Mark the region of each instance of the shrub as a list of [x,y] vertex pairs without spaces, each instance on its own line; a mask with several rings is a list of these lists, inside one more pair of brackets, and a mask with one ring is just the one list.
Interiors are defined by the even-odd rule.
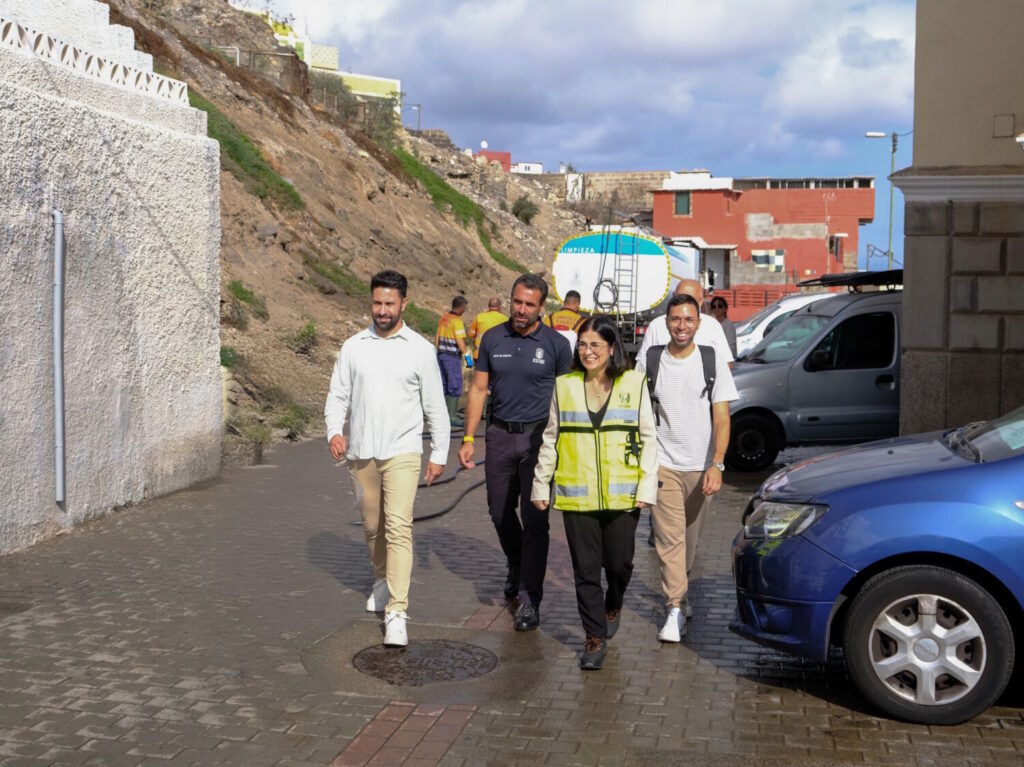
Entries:
[[513,203],[512,212],[514,216],[528,226],[539,211],[539,206],[531,200],[527,194],[523,194]]
[[285,340],[288,347],[298,354],[309,354],[316,345],[318,340],[316,326],[312,321],[308,321],[304,326],[293,334],[287,336]]
[[409,301],[403,314],[404,320],[412,327],[425,335],[432,336],[436,334],[440,318],[439,315],[430,310],[417,306],[414,302]]
[[232,369],[240,365],[243,360],[243,355],[231,346],[221,346],[220,351],[220,364],[228,369]]
[[274,423],[274,427],[286,429],[293,435],[301,435],[312,418],[314,411],[310,408],[305,407],[296,403],[289,403],[282,414],[278,416]]
[[234,298],[248,306],[253,315],[262,320],[266,321],[269,316],[264,299],[255,295],[252,291],[245,287],[243,283],[239,280],[234,280],[228,284],[228,290]]
[[316,273],[332,282],[346,294],[351,297],[361,297],[370,295],[369,285],[361,280],[344,266],[323,263],[310,256],[306,256],[304,260],[305,264]]
[[229,297],[225,303],[225,310],[222,316],[222,323],[235,327],[242,331],[248,329],[248,314],[243,304],[233,297]]

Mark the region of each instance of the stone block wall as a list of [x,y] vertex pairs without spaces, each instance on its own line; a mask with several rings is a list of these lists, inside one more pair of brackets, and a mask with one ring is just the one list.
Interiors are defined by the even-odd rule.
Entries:
[[[23,547],[114,509],[209,478],[219,471],[221,432],[221,385],[219,365],[219,147],[206,136],[205,114],[187,106],[185,87],[145,70],[146,60],[135,59],[130,73],[107,62],[84,71],[46,53],[67,44],[93,54],[76,38],[36,46],[15,13],[35,13],[34,26],[61,14],[95,13],[98,3],[0,0],[4,45],[0,46],[0,231],[0,481],[0,554]],[[65,305],[66,503],[56,504],[52,297],[53,293],[54,208],[64,213],[66,238]],[[85,26],[86,37],[104,43],[99,27]],[[122,45],[124,33],[112,27],[110,46]]]
[[908,202],[905,214],[905,281],[903,311],[903,346],[901,401],[901,432],[909,433],[939,429],[994,417],[1024,405],[1024,202],[956,202]]

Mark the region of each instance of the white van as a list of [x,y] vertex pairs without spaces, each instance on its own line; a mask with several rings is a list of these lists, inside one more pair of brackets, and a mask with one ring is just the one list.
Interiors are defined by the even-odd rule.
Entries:
[[742,357],[757,345],[766,335],[797,310],[812,302],[835,294],[824,292],[798,293],[787,295],[775,302],[763,308],[743,323],[737,326],[736,333],[736,358]]

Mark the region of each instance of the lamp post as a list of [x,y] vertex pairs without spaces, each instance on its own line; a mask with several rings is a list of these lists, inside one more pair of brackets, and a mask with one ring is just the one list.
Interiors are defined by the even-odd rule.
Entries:
[[417,111],[417,132],[421,131],[420,130],[422,108],[422,104],[411,104],[410,108]]
[[893,253],[892,244],[893,222],[894,192],[894,187],[891,176],[895,171],[895,156],[898,146],[898,136],[907,134],[898,134],[894,131],[890,134],[877,131],[869,131],[865,133],[865,137],[870,138],[886,138],[891,135],[892,146],[891,153],[890,192],[889,219],[889,230],[887,256],[888,258],[888,269],[891,271],[893,267]]

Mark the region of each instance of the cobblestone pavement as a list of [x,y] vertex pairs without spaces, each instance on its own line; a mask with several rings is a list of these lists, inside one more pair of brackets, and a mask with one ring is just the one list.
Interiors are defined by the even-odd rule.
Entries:
[[552,515],[552,544],[541,631],[516,635],[500,595],[505,566],[484,506],[482,467],[420,494],[416,514],[422,517],[460,500],[449,514],[416,524],[410,632],[413,643],[463,643],[498,665],[482,677],[417,686],[388,684],[353,668],[354,655],[380,642],[379,620],[362,610],[372,579],[348,477],[319,441],[274,449],[266,466],[227,470],[220,480],[111,515],[72,533],[0,560],[0,765],[246,765],[647,765],[977,765],[1022,763],[1024,723],[1019,701],[1007,701],[965,726],[929,728],[880,719],[850,685],[840,657],[824,665],[793,659],[741,640],[726,630],[734,608],[729,551],[743,504],[762,477],[726,476],[730,484],[712,506],[690,595],[696,614],[682,645],[660,646],[655,637],[661,616],[655,556],[646,546],[646,519],[638,529],[636,567],[619,632],[601,673],[581,673],[576,665],[582,639],[560,515]]

